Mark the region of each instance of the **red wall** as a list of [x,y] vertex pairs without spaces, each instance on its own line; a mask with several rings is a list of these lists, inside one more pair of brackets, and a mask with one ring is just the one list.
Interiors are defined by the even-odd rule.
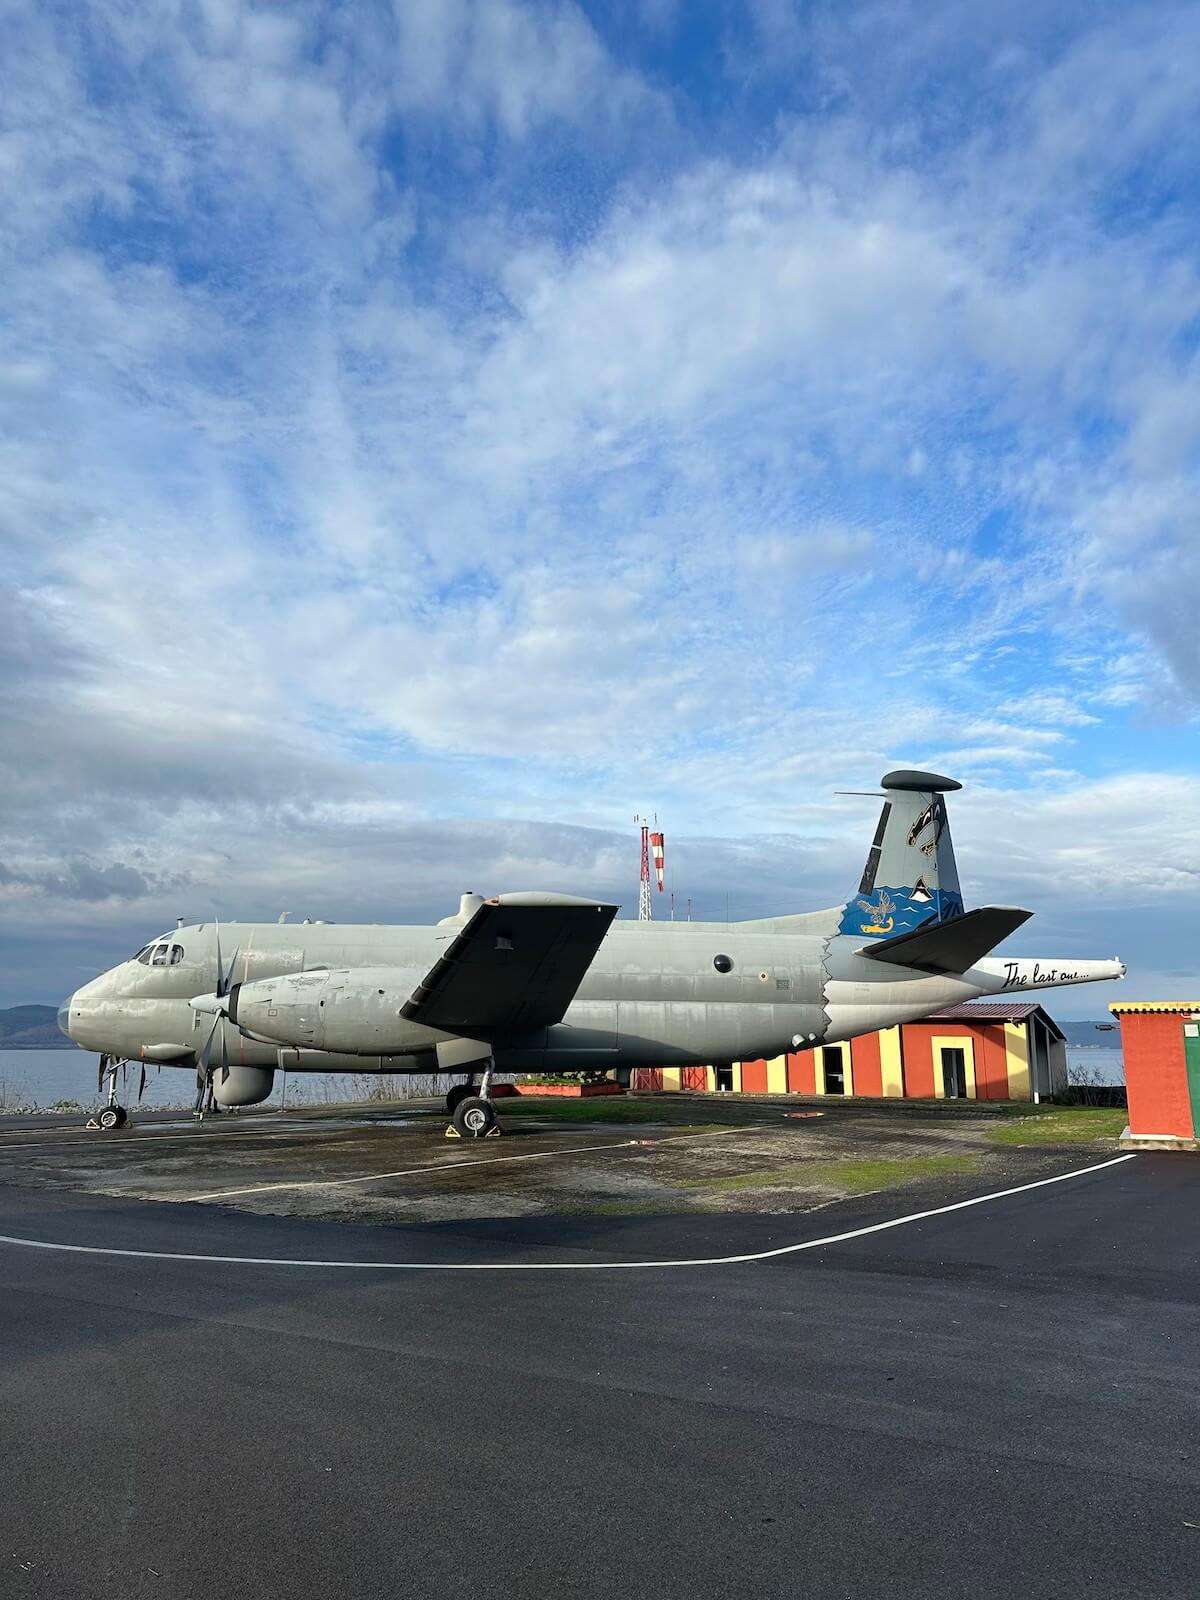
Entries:
[[976,1081],[976,1097],[980,1099],[1003,1100],[1008,1098],[1007,1057],[1003,1024],[979,1025],[935,1021],[903,1024],[902,1041],[906,1098],[931,1098],[935,1096],[934,1063],[932,1042],[934,1037],[973,1040]]
[[816,1093],[815,1062],[814,1050],[809,1050],[787,1054],[787,1084],[789,1092],[811,1095]]
[[871,1096],[878,1097],[882,1095],[882,1083],[879,1038],[877,1033],[855,1037],[850,1043],[853,1090],[855,1096]]
[[1182,1016],[1178,1013],[1134,1013],[1120,1015],[1130,1132],[1134,1134],[1166,1134],[1195,1138],[1187,1080]]
[[753,1061],[743,1061],[741,1067],[741,1092],[767,1094],[768,1080],[766,1059],[760,1059]]
[[681,1074],[681,1087],[686,1090],[705,1091],[708,1086],[708,1069],[702,1065],[698,1067],[683,1067]]

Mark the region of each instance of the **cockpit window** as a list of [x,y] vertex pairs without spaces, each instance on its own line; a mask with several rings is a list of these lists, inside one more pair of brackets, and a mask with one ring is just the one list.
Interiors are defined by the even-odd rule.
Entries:
[[151,959],[150,964],[154,966],[161,966],[167,962],[170,947],[166,944],[160,944],[155,947]]
[[177,944],[171,945],[169,961],[170,965],[175,965],[180,963],[184,958],[184,952],[183,947]]
[[136,955],[133,959],[143,964],[149,964],[151,952],[154,948],[152,944],[143,947]]

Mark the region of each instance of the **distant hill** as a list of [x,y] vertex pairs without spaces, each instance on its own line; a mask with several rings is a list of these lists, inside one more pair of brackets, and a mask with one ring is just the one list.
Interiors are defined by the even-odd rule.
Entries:
[[1073,1046],[1093,1046],[1105,1049],[1120,1050],[1122,1046],[1120,1030],[1113,1017],[1101,1020],[1067,1021],[1056,1020],[1065,1036],[1067,1043]]
[[0,1009],[0,1049],[54,1049],[73,1048],[71,1042],[59,1031],[56,1020],[56,1007],[45,1005],[29,1004]]

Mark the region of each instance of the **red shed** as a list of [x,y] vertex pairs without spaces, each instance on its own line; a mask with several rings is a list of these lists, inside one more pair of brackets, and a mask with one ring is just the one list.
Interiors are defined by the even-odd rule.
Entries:
[[1200,1149],[1200,1002],[1116,1002],[1108,1008],[1120,1021],[1126,1082],[1129,1122],[1121,1141],[1132,1146]]

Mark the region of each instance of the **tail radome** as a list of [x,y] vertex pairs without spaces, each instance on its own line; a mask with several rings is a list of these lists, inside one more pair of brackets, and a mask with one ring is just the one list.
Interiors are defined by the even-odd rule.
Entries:
[[893,939],[933,923],[945,922],[962,915],[963,904],[944,798],[945,793],[962,788],[957,781],[924,771],[896,770],[882,778],[885,801],[856,895],[845,904],[838,932],[873,939]]

